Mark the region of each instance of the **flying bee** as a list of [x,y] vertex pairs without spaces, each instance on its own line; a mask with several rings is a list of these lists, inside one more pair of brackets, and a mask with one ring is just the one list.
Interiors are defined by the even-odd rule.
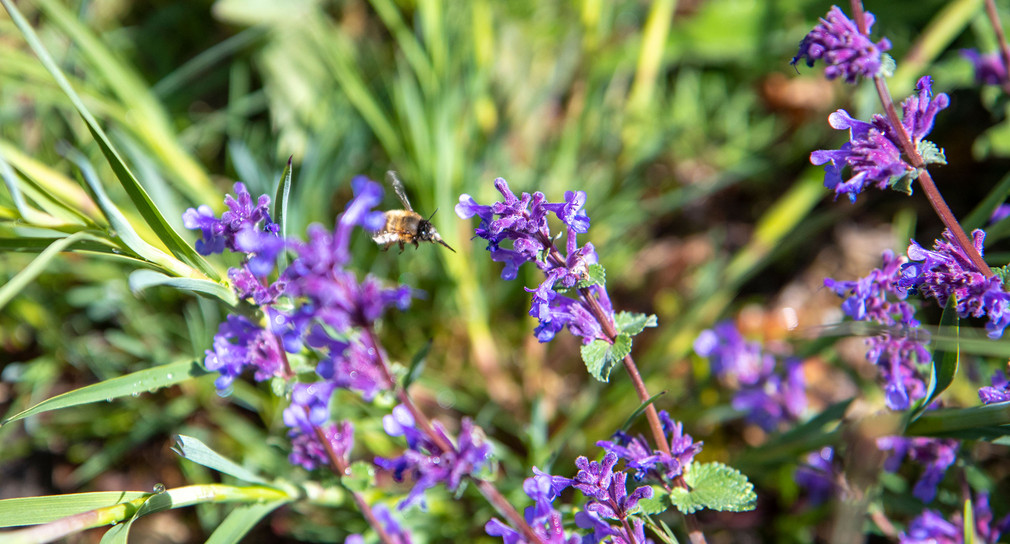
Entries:
[[386,251],[394,244],[398,244],[402,254],[405,243],[413,243],[417,248],[421,241],[436,243],[440,244],[455,252],[442,238],[430,221],[432,216],[426,219],[413,210],[407,197],[402,183],[394,171],[387,171],[386,178],[403,205],[405,209],[384,211],[385,219],[385,224],[382,229],[373,233],[372,239]]

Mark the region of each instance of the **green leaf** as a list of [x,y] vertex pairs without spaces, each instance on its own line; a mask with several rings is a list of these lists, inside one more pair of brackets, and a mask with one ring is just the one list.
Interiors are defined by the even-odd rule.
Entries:
[[953,336],[955,343],[952,349],[942,350],[938,349],[934,351],[929,384],[927,390],[926,396],[917,403],[917,407],[913,412],[911,422],[919,418],[928,408],[951,384],[958,370],[960,349],[959,342],[959,318],[957,312],[957,299],[953,295],[948,298],[948,302],[942,314],[937,334],[947,334]]
[[61,89],[66,95],[85,122],[126,192],[146,221],[172,253],[190,265],[195,267],[212,279],[219,279],[215,270],[185,241],[174,230],[162,215],[113,146],[106,134],[43,45],[30,24],[10,0],[0,0],[14,23],[24,36],[26,41]]
[[200,279],[172,277],[152,270],[144,269],[132,272],[129,277],[129,287],[135,294],[154,286],[168,286],[183,291],[188,291],[214,298],[232,306],[237,305],[238,300],[233,290],[219,283],[213,281]]
[[61,251],[83,240],[98,240],[94,237],[84,232],[79,232],[53,242],[25,267],[0,288],[0,310],[36,278]]
[[375,483],[375,471],[373,466],[369,463],[358,461],[350,465],[348,474],[341,476],[341,482],[343,486],[352,491],[357,492],[363,492],[373,487]]
[[650,315],[623,311],[615,314],[615,322],[618,332],[627,334],[631,336],[637,335],[647,327],[655,327],[659,324],[657,318],[654,314]]
[[258,504],[244,504],[235,507],[215,530],[206,541],[206,544],[238,544],[248,532],[260,522],[264,517],[288,501],[275,501]]
[[957,437],[971,439],[983,439],[990,440],[1000,437],[1010,435],[1010,402],[1003,402],[960,409],[944,409],[930,410],[926,412],[906,428],[905,435],[912,436]]
[[432,345],[432,341],[428,340],[425,345],[414,354],[409,369],[404,377],[402,386],[403,390],[407,390],[412,383],[416,380],[423,370],[425,361]]
[[962,225],[966,232],[983,227],[989,220],[993,212],[997,209],[999,205],[1005,202],[1010,194],[1010,173],[1006,173],[1003,177],[987,194],[985,198],[975,206],[973,210],[961,221]]
[[598,380],[605,383],[609,381],[609,376],[613,368],[623,360],[631,351],[632,341],[631,337],[625,334],[619,334],[615,339],[613,344],[601,339],[596,339],[588,344],[584,344],[581,348],[581,355],[589,373]]
[[889,185],[891,189],[910,196],[913,193],[912,186],[916,177],[913,173],[907,173],[900,176],[892,176],[889,181]]
[[244,481],[266,485],[271,485],[266,480],[247,469],[222,456],[196,438],[181,434],[177,436],[176,444],[173,450],[181,456],[191,461],[219,472],[227,474]]
[[2,425],[42,412],[130,396],[138,395],[186,381],[192,378],[206,375],[207,371],[194,361],[188,359],[147,369],[104,381],[62,394],[45,400],[28,409],[21,412],[4,421]]
[[96,492],[6,499],[0,500],[0,527],[8,527],[40,524],[89,511],[131,501],[146,495],[148,493],[133,491],[118,491],[114,492]]
[[601,264],[592,264],[587,267],[587,277],[577,283],[576,287],[579,289],[586,288],[595,285],[605,286],[606,276],[606,270]]
[[670,494],[671,503],[686,515],[702,509],[739,512],[755,509],[757,497],[748,478],[735,469],[718,462],[701,464],[691,464],[683,477],[691,490],[678,487],[673,489]]
[[660,391],[652,396],[644,402],[640,404],[638,408],[628,417],[620,429],[622,432],[626,432],[637,418],[652,404],[661,396],[665,395],[667,391]]
[[641,499],[636,505],[644,515],[655,515],[663,513],[673,505],[670,498],[670,494],[660,486],[652,486],[653,492],[653,498]]
[[287,239],[287,209],[289,204],[290,194],[293,187],[292,174],[292,157],[289,158],[279,180],[274,200],[273,221],[278,224],[280,228],[279,235],[282,239]]
[[943,150],[934,143],[928,140],[922,140],[918,146],[918,151],[923,160],[924,164],[937,164],[946,165],[947,163]]
[[881,65],[879,73],[882,76],[886,78],[892,77],[897,67],[895,59],[890,55],[886,53],[881,53]]
[[974,518],[973,504],[970,497],[964,501],[962,515],[963,525],[963,542],[966,544],[975,544],[978,540]]

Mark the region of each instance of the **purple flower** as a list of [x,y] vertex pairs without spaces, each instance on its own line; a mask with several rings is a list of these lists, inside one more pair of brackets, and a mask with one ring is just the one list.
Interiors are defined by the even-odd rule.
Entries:
[[[801,41],[798,54],[789,62],[793,66],[802,59],[806,60],[808,67],[812,67],[817,59],[826,62],[825,76],[830,80],[840,76],[848,83],[857,83],[859,76],[872,77],[878,74],[881,68],[881,54],[891,48],[890,42],[885,38],[874,44],[867,36],[860,33],[856,24],[851,20],[836,6],[832,6],[826,17]],[[875,20],[871,13],[865,11],[864,17],[868,34]]]
[[393,384],[389,383],[376,357],[375,350],[367,348],[358,338],[349,343],[333,339],[318,324],[308,338],[308,344],[315,349],[327,348],[327,355],[320,360],[316,368],[317,374],[324,379],[330,381],[338,387],[358,391],[367,402],[373,400],[378,392],[391,389]]
[[[914,289],[927,298],[934,298],[942,306],[946,306],[949,296],[955,296],[957,313],[961,317],[988,317],[986,326],[990,338],[999,338],[1010,323],[1010,294],[1004,291],[1002,281],[996,276],[986,277],[977,269],[963,250],[955,242],[953,235],[945,228],[942,240],[935,240],[933,250],[926,250],[913,240],[907,251],[910,262],[902,266],[901,277],[898,284],[901,288]],[[972,232],[973,245],[979,255],[983,254],[984,231],[977,229]]]
[[746,341],[733,322],[728,320],[716,324],[713,328],[702,331],[693,344],[694,350],[700,356],[709,358],[712,372],[721,380],[736,387],[740,385],[755,385],[774,369],[775,361],[771,355],[762,353],[760,344]]
[[666,411],[660,411],[659,415],[663,431],[669,434],[670,456],[659,450],[650,450],[648,443],[643,436],[632,437],[621,431],[614,434],[615,441],[598,441],[596,445],[626,461],[626,467],[636,471],[635,476],[636,481],[640,481],[647,475],[660,479],[671,480],[682,474],[685,467],[691,463],[695,455],[701,451],[702,443],[693,441],[691,436],[683,433],[683,423],[673,421]]
[[327,382],[315,382],[311,383],[296,383],[292,389],[290,405],[283,411],[283,418],[285,425],[292,429],[298,428],[307,433],[313,432],[313,427],[321,426],[328,421],[330,412],[329,403],[335,387]]
[[584,455],[577,458],[575,463],[579,470],[573,480],[572,486],[578,489],[590,500],[586,506],[586,510],[604,518],[625,519],[628,512],[636,506],[639,500],[653,497],[653,489],[648,486],[641,486],[630,494],[627,493],[626,483],[627,473],[613,470],[618,460],[616,453],[608,452],[601,462],[589,461]]
[[978,390],[978,394],[983,404],[989,404],[1010,401],[1010,383],[1003,371],[997,370],[991,378],[991,386],[984,386]]
[[976,84],[1000,85],[1007,80],[1007,71],[999,52],[982,55],[974,49],[962,49],[960,52],[962,56],[973,62],[975,73]]
[[992,213],[989,218],[988,225],[992,225],[997,223],[1005,219],[1010,216],[1010,204],[1004,203],[998,206]]
[[[523,491],[534,500],[534,505],[525,508],[524,517],[541,542],[555,544],[576,544],[583,541],[578,535],[565,536],[561,513],[554,508],[552,503],[559,493],[569,485],[572,480],[547,474],[534,467],[535,476],[524,480]],[[488,535],[502,537],[505,544],[528,544],[522,534],[496,518],[491,518],[484,527]]]
[[[491,461],[491,446],[484,438],[483,431],[468,418],[462,420],[457,444],[449,451],[442,451],[431,438],[417,429],[412,415],[403,406],[397,406],[391,416],[383,417],[383,426],[389,436],[405,436],[409,449],[396,459],[375,458],[375,464],[381,468],[391,472],[395,480],[403,481],[408,474],[414,479],[414,487],[397,508],[402,510],[414,504],[425,508],[424,491],[442,482],[451,492],[458,489],[464,477],[479,474]],[[447,443],[453,443],[444,429],[436,421],[432,428]]]
[[223,394],[230,390],[231,383],[247,368],[254,368],[254,378],[258,381],[263,381],[279,374],[282,364],[280,349],[274,336],[242,316],[230,315],[220,325],[213,341],[213,350],[206,350],[205,367],[210,371],[218,371],[220,375],[215,384],[219,392]]
[[905,260],[886,250],[882,256],[882,267],[855,281],[842,281],[826,278],[823,284],[845,299],[840,307],[853,320],[874,322],[887,327],[876,335],[866,340],[868,346],[867,359],[880,369],[881,377],[885,384],[886,402],[891,409],[900,410],[907,408],[913,400],[925,395],[925,387],[916,365],[928,363],[932,358],[925,346],[928,341],[928,335],[920,329],[920,323],[915,317],[915,309],[907,300],[907,290],[899,286],[899,280]]
[[[535,332],[539,342],[548,342],[565,327],[588,344],[595,339],[607,339],[585,296],[597,298],[600,307],[612,322],[613,311],[605,290],[597,284],[580,291],[578,299],[563,296],[560,292],[572,290],[582,281],[588,279],[590,266],[598,264],[598,257],[592,243],[578,247],[577,235],[588,231],[590,221],[584,210],[587,195],[581,191],[566,191],[564,203],[549,203],[543,193],[524,193],[519,198],[511,191],[503,178],[497,178],[494,185],[504,199],[489,206],[479,205],[470,195],[462,194],[455,209],[460,218],[467,219],[477,216],[481,221],[475,231],[476,236],[487,240],[492,261],[506,263],[500,276],[507,280],[516,279],[520,265],[532,261],[545,273],[545,279],[536,289],[525,289],[533,295],[529,314],[540,320]],[[566,240],[564,255],[554,244],[548,223],[549,214],[554,214],[565,226]],[[511,248],[500,246],[510,240]]]
[[877,439],[877,445],[880,450],[893,452],[885,462],[884,467],[888,472],[896,472],[906,456],[926,468],[913,489],[913,495],[925,503],[931,502],[935,496],[937,487],[948,467],[954,463],[959,446],[959,441],[952,439],[940,439],[920,437],[908,438],[897,436],[890,436]]
[[[301,466],[308,470],[312,470],[318,466],[330,464],[330,460],[326,448],[320,441],[314,430],[297,426],[290,429],[288,433],[292,444],[292,451],[288,458],[292,464]],[[353,426],[350,421],[345,421],[338,425],[333,423],[324,424],[321,428],[325,438],[336,455],[346,462],[354,443]]]
[[[909,523],[907,532],[902,532],[899,536],[899,544],[961,544],[964,540],[964,521],[961,512],[956,512],[948,518],[929,508]],[[1010,516],[1006,516],[994,526],[992,512],[989,506],[988,493],[978,493],[972,503],[973,509],[975,542],[990,544],[994,544],[999,541],[1001,534],[1010,527]]]
[[786,362],[785,377],[770,373],[758,384],[742,387],[734,396],[732,402],[733,408],[746,414],[747,421],[758,425],[768,432],[774,431],[782,422],[797,422],[806,408],[805,382],[800,361],[793,359]]
[[[239,252],[248,252],[238,247],[237,238],[241,231],[260,231],[270,233],[275,239],[280,226],[271,221],[269,213],[270,198],[266,195],[261,195],[254,206],[250,194],[243,183],[237,181],[234,185],[235,197],[227,194],[224,201],[229,210],[224,212],[218,221],[209,206],[203,205],[196,209],[190,208],[183,213],[183,221],[185,228],[201,230],[202,239],[197,241],[195,246],[198,252],[204,255],[223,252],[224,248]],[[266,242],[251,244],[257,248]],[[246,247],[250,247],[250,240],[246,240]]]
[[808,454],[805,464],[799,466],[795,473],[795,479],[798,485],[806,491],[811,503],[816,504],[822,503],[833,495],[835,491],[838,472],[833,463],[834,451],[831,446],[825,446],[821,450]]
[[[868,185],[883,189],[896,184],[898,180],[915,175],[916,169],[902,154],[902,135],[883,115],[875,114],[869,123],[852,118],[845,110],[838,110],[829,116],[829,125],[838,130],[849,129],[850,139],[837,150],[819,150],[811,153],[811,163],[815,165],[825,165],[825,186],[835,191],[836,195],[847,194],[852,202]],[[902,103],[903,116],[902,123],[904,131],[918,151],[923,138],[932,130],[936,114],[949,105],[949,98],[944,92],[933,97],[930,78],[926,76],[918,81],[916,92]],[[940,160],[927,154],[922,158],[927,162],[936,162]],[[848,165],[851,177],[843,181],[843,171]]]

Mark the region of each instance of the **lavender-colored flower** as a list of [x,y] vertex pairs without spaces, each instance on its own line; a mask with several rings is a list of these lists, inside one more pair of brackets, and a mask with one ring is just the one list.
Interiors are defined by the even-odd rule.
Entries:
[[981,54],[977,51],[973,49],[962,49],[960,52],[962,56],[966,58],[972,62],[974,66],[975,79],[977,84],[1000,85],[1007,80],[1007,70],[1000,53]]
[[[190,208],[183,213],[183,221],[185,228],[201,230],[202,239],[197,241],[195,246],[198,252],[204,255],[222,252],[226,248],[232,251],[245,251],[238,247],[237,238],[241,231],[256,230],[271,233],[275,238],[280,226],[272,222],[269,213],[270,197],[261,194],[254,206],[250,194],[243,183],[237,182],[234,186],[235,196],[226,195],[225,204],[230,209],[222,214],[220,220],[216,219],[209,206],[203,205],[196,209]],[[251,245],[259,247],[265,242],[259,242]],[[245,241],[251,244],[251,239]]]
[[[288,434],[292,444],[292,451],[288,459],[292,464],[301,466],[308,470],[330,463],[327,450],[314,430],[297,426],[290,429]],[[354,444],[353,425],[348,421],[344,421],[339,424],[329,423],[320,427],[326,440],[336,455],[346,463],[348,462],[348,456]]]
[[[534,467],[535,476],[524,480],[523,491],[534,500],[534,505],[525,508],[524,518],[541,542],[555,544],[576,544],[583,541],[578,535],[565,536],[561,513],[556,510],[552,504],[560,492],[568,486],[572,480],[547,474]],[[528,542],[522,534],[496,518],[492,518],[485,526],[485,530],[488,535],[502,537],[505,544],[527,544]]]
[[[391,459],[375,457],[375,465],[390,472],[397,481],[403,481],[408,473],[416,481],[411,491],[397,508],[401,510],[415,504],[425,508],[424,491],[442,482],[451,492],[458,489],[464,477],[479,474],[491,461],[491,445],[484,440],[483,431],[468,418],[462,420],[457,444],[449,451],[442,451],[431,438],[416,428],[414,418],[406,409],[400,407],[391,415],[383,418],[383,427],[390,436],[404,436],[409,448],[402,456]],[[433,429],[447,443],[453,443],[439,423],[433,423]]]
[[[845,110],[838,110],[829,116],[829,125],[838,130],[850,130],[850,139],[837,150],[819,150],[811,153],[811,164],[825,165],[825,186],[835,191],[836,195],[847,194],[852,202],[868,185],[883,189],[895,184],[897,180],[914,175],[916,169],[902,153],[902,135],[883,115],[875,114],[869,123],[852,118]],[[916,92],[902,103],[902,128],[915,148],[919,149],[924,137],[931,131],[936,114],[949,105],[949,98],[944,92],[933,96],[930,77],[926,76],[918,81]],[[848,166],[850,171],[850,177],[843,181],[843,171]],[[928,162],[939,161],[928,154],[922,158]]]
[[843,311],[854,320],[875,322],[886,327],[880,333],[867,339],[868,350],[867,359],[878,367],[885,385],[885,400],[891,409],[899,410],[907,408],[913,400],[925,395],[925,387],[916,365],[928,363],[932,358],[926,346],[928,335],[919,329],[920,323],[915,317],[915,309],[907,300],[907,290],[898,285],[905,259],[888,250],[882,254],[882,267],[870,272],[867,276],[854,281],[842,281],[826,278],[823,284],[845,299],[841,306]]
[[231,383],[247,368],[254,368],[254,378],[258,381],[263,381],[279,374],[282,363],[280,349],[274,336],[242,316],[230,315],[220,325],[213,341],[214,350],[206,350],[205,366],[208,370],[220,372],[220,376],[215,382],[218,391],[223,394],[230,390]]
[[760,344],[746,341],[731,321],[725,321],[708,330],[702,331],[694,343],[695,352],[710,359],[713,373],[727,386],[736,390],[731,406],[746,415],[748,421],[759,425],[767,431],[774,430],[782,421],[796,421],[806,408],[805,383],[800,362],[796,360],[786,361],[784,378],[775,373],[775,359],[771,354],[763,353]]
[[991,386],[984,386],[978,390],[978,394],[983,404],[989,404],[1010,401],[1010,382],[1003,371],[997,370],[991,378]]
[[913,489],[913,495],[925,503],[931,502],[935,496],[937,487],[948,467],[954,463],[959,447],[959,441],[952,439],[941,439],[921,437],[908,438],[897,436],[890,436],[877,439],[877,445],[880,450],[893,452],[885,462],[884,469],[890,472],[897,471],[906,456],[926,468]]
[[798,485],[806,491],[811,503],[816,504],[822,503],[835,493],[838,471],[833,464],[834,454],[833,446],[826,446],[819,450],[808,454],[805,464],[799,466],[795,473],[795,479]]
[[[790,61],[791,66],[797,64],[801,59],[805,59],[808,67],[812,67],[817,59],[826,62],[825,76],[829,79],[841,77],[848,83],[856,83],[859,77],[872,77],[878,74],[881,68],[881,53],[892,48],[888,39],[884,38],[875,44],[865,35],[859,32],[857,25],[851,20],[836,6],[832,6],[826,17],[801,41],[798,54]],[[864,17],[868,34],[875,20],[871,13],[865,11]]]
[[389,382],[376,357],[375,350],[367,348],[358,338],[348,343],[333,339],[325,331],[322,327],[316,326],[308,340],[308,344],[316,349],[327,348],[328,354],[317,363],[316,371],[319,376],[339,387],[359,392],[366,401],[372,401],[380,391],[392,389],[393,385]]
[[577,458],[575,463],[579,470],[574,479],[572,486],[578,489],[590,500],[586,506],[586,510],[604,518],[624,519],[629,511],[635,507],[640,499],[653,497],[653,489],[648,486],[641,486],[630,494],[627,493],[626,483],[627,473],[613,470],[618,460],[616,453],[608,452],[601,462],[589,461],[584,455]]
[[[945,229],[941,240],[935,240],[933,250],[926,250],[913,240],[907,251],[909,258],[912,262],[903,265],[901,278],[898,283],[901,288],[914,289],[927,298],[935,298],[941,306],[946,306],[949,296],[955,296],[957,313],[961,317],[988,317],[986,326],[990,338],[999,338],[1010,323],[1010,293],[1005,292],[1001,279],[995,276],[987,277],[978,270],[961,247],[957,245],[953,235]],[[972,234],[973,247],[982,255],[985,232],[977,228]]]
[[290,428],[299,428],[307,432],[313,432],[313,427],[322,426],[329,418],[330,409],[329,405],[335,386],[327,382],[315,382],[311,383],[297,383],[293,386],[290,405],[283,412],[284,424]]
[[648,443],[643,436],[632,437],[624,432],[619,431],[614,435],[615,441],[598,441],[596,445],[626,461],[626,467],[636,471],[634,478],[639,482],[647,475],[660,479],[671,480],[682,474],[684,469],[702,449],[702,443],[693,441],[691,436],[683,433],[683,423],[673,421],[666,411],[660,411],[659,415],[663,431],[669,435],[668,440],[671,451],[670,456],[659,450],[650,450]]
[[992,213],[989,218],[988,225],[992,225],[997,223],[1005,219],[1010,216],[1010,203],[1003,203],[998,206]]
[[[559,291],[572,289],[589,277],[589,267],[598,263],[598,257],[591,242],[579,248],[576,235],[588,232],[590,221],[584,210],[586,195],[583,191],[566,191],[564,203],[549,203],[543,193],[524,193],[519,198],[511,191],[503,178],[497,178],[494,183],[504,199],[489,206],[478,204],[470,195],[462,194],[455,209],[459,218],[468,219],[476,216],[481,220],[475,232],[476,236],[486,239],[492,260],[505,263],[500,277],[507,280],[516,279],[519,266],[527,262],[534,262],[545,273],[545,279],[536,289],[526,289],[533,294],[530,315],[538,318],[539,324],[535,331],[539,342],[549,342],[564,326],[586,343],[598,338],[605,339],[601,326],[584,297],[595,297],[610,320],[613,312],[605,289],[594,284],[577,299],[565,297]],[[565,255],[554,244],[547,218],[553,213],[563,223],[566,233]],[[502,248],[501,243],[511,241],[511,248]]]
[[[961,512],[956,512],[948,518],[933,509],[928,509],[909,523],[907,532],[902,532],[899,536],[899,544],[960,544],[964,542],[964,521]],[[994,544],[999,541],[1001,534],[1010,527],[1010,515],[1006,516],[994,526],[987,493],[978,493],[973,502],[973,510],[975,542],[989,544]]]

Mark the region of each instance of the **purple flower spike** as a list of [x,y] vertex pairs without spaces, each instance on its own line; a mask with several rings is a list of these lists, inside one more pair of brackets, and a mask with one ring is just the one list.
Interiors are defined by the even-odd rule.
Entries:
[[883,466],[889,472],[893,472],[900,468],[902,461],[907,457],[926,468],[913,489],[913,495],[925,503],[931,502],[935,496],[938,484],[942,479],[948,467],[954,463],[959,447],[959,441],[952,439],[940,439],[920,437],[912,438],[906,438],[898,436],[877,438],[877,446],[883,451],[893,451]]
[[[928,509],[909,523],[907,531],[899,534],[899,544],[961,544],[964,540],[965,529],[962,513],[959,511],[948,517],[932,509]],[[1010,515],[1004,518],[994,526],[992,512],[989,506],[988,493],[979,493],[972,502],[973,508],[975,543],[994,544],[999,541],[1001,534],[1010,527]]]
[[1000,85],[1007,80],[1007,70],[999,53],[981,54],[977,51],[972,49],[964,49],[960,51],[961,55],[971,61],[974,66],[976,84]]
[[[898,284],[902,288],[915,290],[927,298],[934,298],[942,306],[946,306],[949,296],[955,296],[957,313],[961,317],[984,317],[988,319],[986,326],[990,338],[999,338],[1010,323],[1010,294],[1005,291],[1001,280],[995,276],[987,278],[979,272],[966,254],[955,242],[952,234],[945,229],[942,240],[936,240],[932,251],[926,250],[913,240],[908,249],[908,255],[911,262],[902,266],[902,276]],[[977,228],[972,232],[973,246],[982,256],[985,232]]]
[[235,197],[227,194],[224,201],[229,210],[223,213],[219,221],[208,206],[204,205],[196,209],[190,208],[183,213],[183,223],[187,229],[201,229],[202,239],[197,241],[195,246],[198,252],[204,255],[223,252],[225,248],[238,252],[248,252],[238,247],[236,238],[241,231],[249,229],[271,233],[275,238],[280,226],[272,222],[269,213],[270,198],[266,195],[261,195],[254,206],[250,194],[243,183],[238,182],[234,184]]
[[[326,448],[320,441],[317,434],[313,430],[296,427],[289,430],[289,434],[292,444],[292,450],[288,460],[293,464],[301,466],[308,470],[312,470],[318,466],[330,464],[330,460]],[[353,426],[349,421],[345,421],[338,425],[331,423],[323,425],[321,429],[326,440],[336,455],[347,463],[349,454],[354,445]]]
[[949,97],[944,93],[937,94],[934,98],[932,91],[932,79],[928,76],[924,76],[918,80],[916,87],[916,93],[905,100],[902,104],[902,122],[907,133],[917,148],[925,136],[931,132],[936,115],[942,110],[947,108],[950,103]]
[[208,370],[221,372],[215,384],[219,392],[223,394],[230,390],[231,383],[247,368],[255,369],[254,378],[258,381],[263,381],[279,374],[282,365],[279,347],[274,336],[242,316],[230,315],[220,325],[213,342],[214,351],[206,350],[205,366]]
[[1003,371],[997,370],[991,378],[991,386],[985,386],[979,389],[978,394],[983,404],[989,404],[1010,401],[1010,382]]
[[[875,44],[866,36],[860,33],[856,24],[851,20],[836,6],[832,6],[826,17],[801,41],[798,54],[789,63],[794,65],[804,58],[809,68],[813,66],[816,60],[822,60],[826,63],[825,76],[829,79],[840,77],[848,83],[855,84],[860,76],[869,78],[879,74],[881,67],[881,54],[891,48],[890,42],[885,37]],[[869,33],[874,22],[872,13],[864,12],[867,31]]]
[[[481,221],[475,231],[476,236],[487,240],[492,261],[505,263],[500,276],[506,280],[516,279],[520,266],[532,261],[545,273],[545,280],[536,288],[526,290],[533,294],[530,314],[540,321],[534,332],[540,342],[548,342],[565,327],[587,344],[596,339],[605,339],[600,322],[581,293],[578,299],[565,296],[561,292],[576,288],[580,282],[589,278],[590,266],[598,264],[598,256],[591,242],[578,247],[577,236],[588,231],[590,220],[585,211],[586,194],[582,191],[566,191],[564,203],[549,203],[542,192],[514,194],[504,179],[498,177],[493,183],[504,199],[489,206],[480,205],[469,195],[461,195],[455,210],[460,218],[467,219],[477,216]],[[552,213],[564,224],[566,239],[564,254],[556,246],[547,221]],[[606,292],[600,285],[591,285],[588,290],[612,321],[612,312]],[[511,241],[511,248],[500,246]]]

